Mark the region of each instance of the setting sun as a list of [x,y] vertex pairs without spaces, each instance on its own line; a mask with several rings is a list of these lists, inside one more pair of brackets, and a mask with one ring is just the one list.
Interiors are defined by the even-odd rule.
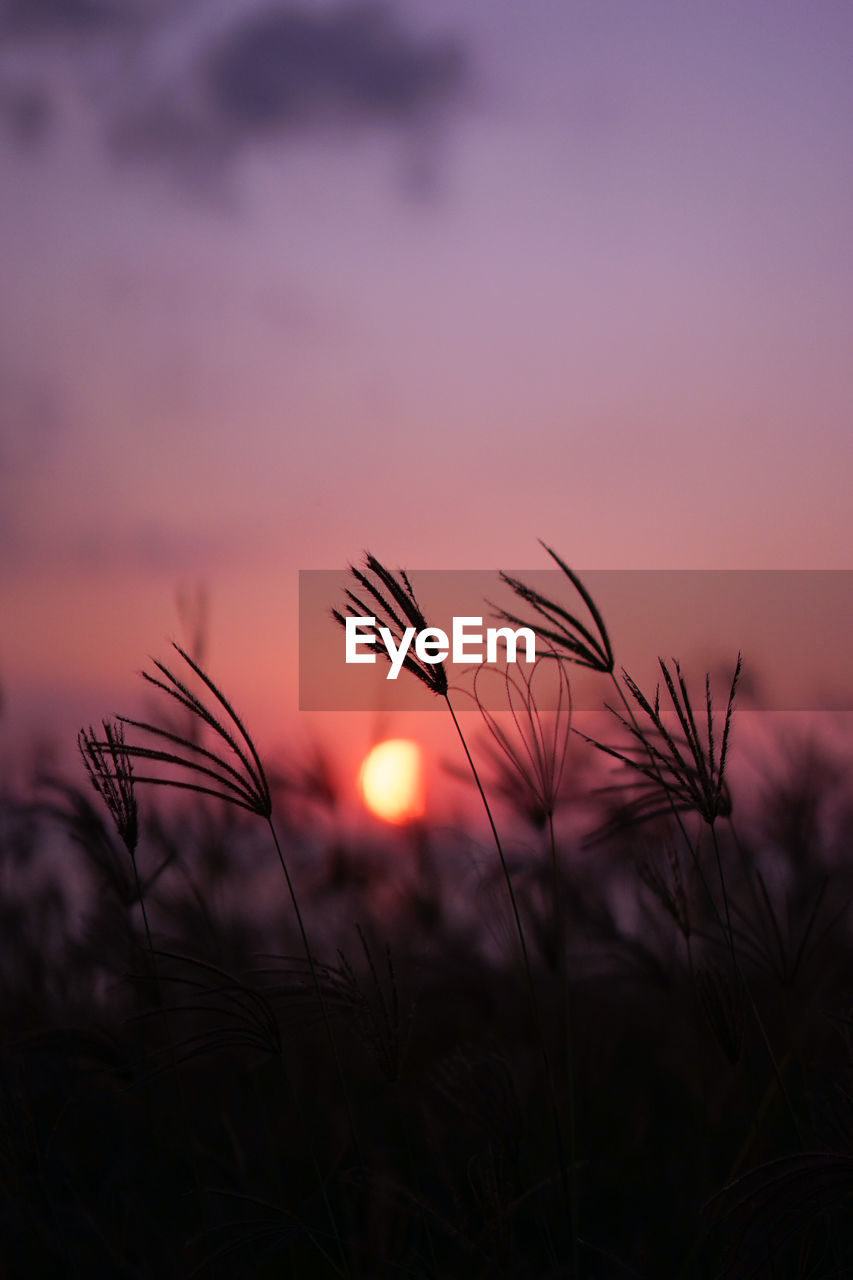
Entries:
[[415,742],[405,739],[391,739],[378,744],[366,756],[359,774],[359,791],[368,809],[375,815],[390,823],[401,824],[422,817],[424,810],[424,787],[421,750]]

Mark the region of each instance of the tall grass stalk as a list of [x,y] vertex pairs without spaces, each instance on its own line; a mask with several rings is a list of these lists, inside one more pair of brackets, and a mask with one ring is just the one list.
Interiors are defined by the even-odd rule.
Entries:
[[363,1174],[365,1167],[358,1139],[352,1106],[336,1040],[332,1028],[327,1004],[320,981],[294,884],[287,865],[272,818],[268,817],[267,822],[286,882],[312,979],[312,983],[318,1000],[344,1103],[355,1154]]
[[561,999],[561,1009],[565,1040],[569,1111],[569,1192],[571,1208],[572,1243],[572,1262],[573,1276],[579,1276],[580,1211],[577,1160],[577,1092],[572,1001],[569,981],[566,933],[562,889],[557,856],[553,809],[547,815],[554,901],[556,941]]
[[572,1232],[574,1274],[577,1275],[577,1231],[576,1216],[569,1187],[566,1152],[552,1066],[540,1010],[537,991],[521,916],[511,874],[502,843],[480,776],[448,693],[444,693],[444,698],[461,743],[484,807],[495,843],[510,902],[521,953],[524,972],[530,996],[533,1018],[544,1066],[554,1129],[555,1144],[562,1191],[569,1213]]
[[[78,747],[89,777],[95,789],[105,802],[130,859],[136,896],[141,911],[156,1002],[161,1015],[178,1105],[185,1131],[185,1140],[192,1170],[196,1198],[200,1214],[205,1217],[206,1209],[198,1165],[187,1122],[187,1112],[178,1065],[176,1047],[163,997],[155,949],[137,857],[139,825],[131,747],[125,741],[123,723],[102,720],[104,739],[98,738],[93,728],[78,732]],[[150,1089],[146,1080],[146,1095],[150,1111]]]
[[[562,1194],[570,1220],[572,1210],[568,1184],[566,1152],[553,1072],[521,912],[503,846],[485,790],[450,697],[450,690],[444,662],[424,663],[409,650],[402,665],[446,704],[482,801],[495,844],[509,900],[522,960],[522,967],[529,993],[536,1036],[539,1043],[552,1115],[555,1145]],[[346,589],[344,611],[333,609],[332,616],[342,627],[346,628],[346,615],[360,618],[374,617],[373,625],[363,627],[380,638],[380,630],[388,628],[398,647],[408,627],[413,627],[416,633],[426,630],[428,625],[405,570],[396,575],[370,553],[366,553],[364,571],[351,565],[350,570],[359,590]]]
[[[189,713],[191,722],[212,732],[219,741],[218,751],[200,745],[200,734],[187,735],[159,725],[119,716],[120,724],[137,728],[155,745],[123,744],[127,758],[167,767],[166,775],[154,773],[135,778],[137,782],[181,789],[216,798],[259,816],[267,823],[285,880],[329,1045],[356,1160],[363,1174],[365,1168],[355,1124],[349,1091],[298,896],[273,822],[271,791],[259,753],[249,733],[227,698],[195,659],[176,643],[173,647],[214,700],[211,707],[165,664],[155,660],[156,676],[144,671],[143,678]],[[346,1274],[351,1273],[323,1178],[322,1193]],[[109,734],[106,743],[95,743],[99,749],[109,745]],[[173,769],[180,769],[184,776],[174,777]]]
[[104,737],[99,739],[93,727],[78,733],[78,747],[85,767],[94,788],[104,801],[112,817],[117,831],[128,853],[131,865],[136,898],[140,905],[157,1003],[162,1002],[155,952],[143,888],[137,862],[137,848],[139,836],[139,826],[131,748],[125,743],[123,723],[104,720],[102,724]]
[[474,699],[494,743],[493,753],[506,791],[511,783],[522,785],[523,813],[538,829],[545,828],[552,881],[552,909],[560,1004],[559,1028],[565,1060],[569,1098],[569,1193],[571,1208],[573,1272],[578,1274],[579,1204],[577,1173],[577,1123],[575,1070],[563,898],[554,823],[570,738],[572,711],[571,690],[567,673],[561,663],[556,664],[559,693],[550,723],[539,708],[534,690],[536,674],[554,656],[553,652],[539,656],[529,673],[511,674],[508,666],[502,674],[507,706],[512,719],[512,729],[507,731],[488,707],[479,687],[485,669],[479,666],[474,677]]
[[[731,814],[731,803],[725,784],[725,771],[734,700],[742,663],[738,656],[728,700],[719,756],[715,754],[710,682],[706,676],[707,748],[701,743],[687,688],[677,661],[674,679],[662,659],[658,662],[686,742],[687,756],[683,754],[660,718],[659,691],[652,705],[623,669],[627,689],[660,738],[661,748],[652,744],[616,676],[614,650],[601,613],[576,573],[547,544],[541,544],[576,589],[591,616],[592,626],[585,625],[576,615],[509,574],[501,574],[503,581],[545,621],[531,624],[565,660],[609,676],[629,719],[614,712],[647,757],[648,765],[593,740],[585,739],[643,775],[662,794],[665,809],[671,813],[680,830],[692,862],[730,952],[734,974],[743,987],[796,1133],[801,1140],[801,1131],[777,1059],[751,991],[745,981],[736,948],[724,871],[716,831],[717,817]],[[723,908],[721,912],[681,813],[693,809],[711,828]],[[500,616],[517,625],[531,625],[530,621],[500,609]],[[654,813],[642,808],[642,796],[637,817],[646,819]]]
[[[735,694],[742,664],[739,653],[728,700],[719,759],[715,760],[710,685],[706,676],[707,755],[700,742],[687,689],[676,662],[677,689],[664,663],[660,661],[669,693],[683,730],[692,759],[686,761],[663,726],[657,696],[653,707],[640,693],[636,685],[626,676],[629,689],[663,738],[673,761],[672,767],[675,783],[665,774],[666,758],[649,741],[613,672],[610,676],[628,713],[635,737],[644,745],[653,774],[680,829],[693,864],[729,950],[733,974],[744,992],[769,1059],[773,1073],[798,1138],[802,1143],[802,1133],[776,1054],[738,956],[731,914],[729,895],[717,832],[717,821],[720,815],[731,816],[731,803],[725,790],[725,770]],[[721,912],[699,857],[698,843],[690,838],[681,810],[691,806],[710,828],[722,906]],[[631,767],[638,768],[637,762],[612,751]]]

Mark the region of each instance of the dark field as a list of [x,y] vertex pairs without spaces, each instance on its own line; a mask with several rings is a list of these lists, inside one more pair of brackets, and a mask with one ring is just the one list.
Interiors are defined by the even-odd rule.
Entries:
[[[662,668],[660,705],[616,674],[604,628],[588,624],[603,678],[626,695],[606,742],[626,757],[621,764],[569,732],[568,715],[544,715],[523,700],[517,720],[464,728],[495,827],[467,834],[420,823],[365,844],[339,820],[335,780],[320,757],[275,773],[265,768],[223,694],[187,654],[153,672],[164,713],[156,724],[111,723],[80,738],[92,779],[43,780],[25,795],[4,791],[0,813],[0,1002],[0,1274],[4,1277],[482,1277],[750,1277],[807,1280],[853,1275],[853,941],[850,930],[853,810],[843,752],[812,740],[775,747],[762,781],[729,786],[728,738],[737,738],[737,711],[681,684],[673,667]],[[557,655],[565,665],[581,658],[566,643]]]

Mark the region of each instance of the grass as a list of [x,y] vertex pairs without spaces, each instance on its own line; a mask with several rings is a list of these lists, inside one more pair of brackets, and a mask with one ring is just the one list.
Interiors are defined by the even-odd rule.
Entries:
[[[506,685],[507,716],[481,698],[483,740],[463,732],[445,671],[432,663],[408,671],[448,704],[495,843],[472,864],[460,854],[464,834],[431,827],[385,838],[395,859],[417,856],[389,911],[382,881],[342,820],[330,769],[318,754],[273,775],[244,722],[197,655],[183,650],[145,675],[161,706],[148,720],[121,718],[80,734],[81,774],[53,782],[34,797],[0,796],[0,1272],[3,1276],[388,1278],[521,1277],[829,1280],[853,1269],[853,945],[849,917],[853,799],[846,770],[805,749],[751,795],[736,784],[736,676],[718,721],[708,682],[696,697],[677,665],[661,664],[661,691],[647,696],[618,666],[604,620],[577,575],[551,550],[566,578],[567,600],[548,601],[516,579],[506,580],[549,644],[565,695],[556,713],[539,708],[536,676]],[[409,579],[369,557],[346,606],[396,627],[426,626]],[[607,742],[578,734],[569,712],[572,663],[592,668],[618,697]],[[87,885],[85,915],[75,916],[48,848],[61,839],[71,877]]]

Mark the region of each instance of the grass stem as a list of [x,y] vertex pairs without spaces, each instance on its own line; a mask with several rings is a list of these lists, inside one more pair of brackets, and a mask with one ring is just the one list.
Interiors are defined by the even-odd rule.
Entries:
[[449,695],[444,694],[445,700],[473,775],[474,780],[482,800],[497,850],[503,875],[507,889],[521,952],[525,976],[529,992],[534,1022],[545,1071],[554,1128],[554,1136],[562,1193],[573,1231],[573,1253],[576,1259],[577,1244],[572,1203],[567,1172],[567,1159],[554,1078],[539,1006],[537,991],[517,898],[503,847],[483,785]]

